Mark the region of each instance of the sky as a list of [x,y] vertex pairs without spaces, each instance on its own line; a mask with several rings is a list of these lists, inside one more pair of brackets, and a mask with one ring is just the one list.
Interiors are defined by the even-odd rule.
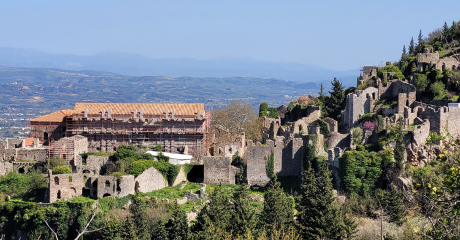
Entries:
[[391,0],[383,1],[330,1],[326,0],[314,1],[231,0],[227,1],[213,0],[176,0],[168,1],[142,0],[124,1],[110,0],[48,1],[2,0],[0,4],[0,47],[30,48],[45,52],[62,54],[91,55],[106,51],[115,51],[139,54],[153,58],[191,58],[202,59],[225,58],[252,58],[257,60],[275,62],[293,62],[316,65],[335,70],[352,70],[364,65],[378,65],[380,61],[394,61],[399,59],[403,45],[408,45],[411,37],[417,38],[420,29],[425,37],[431,31],[442,26],[446,21],[449,25],[454,21],[460,20],[460,1],[453,0],[449,1],[395,1]]

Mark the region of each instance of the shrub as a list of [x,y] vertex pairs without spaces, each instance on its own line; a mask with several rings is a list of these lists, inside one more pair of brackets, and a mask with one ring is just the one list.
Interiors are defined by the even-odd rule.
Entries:
[[53,168],[52,171],[53,174],[65,174],[72,173],[71,169],[67,166],[60,166]]
[[136,151],[136,147],[132,146],[129,146],[121,145],[114,154],[113,157],[114,155],[115,160],[122,160],[126,158],[130,157],[137,160],[140,159],[141,159],[141,155],[135,152]]
[[49,164],[50,167],[56,167],[61,166],[66,164],[65,160],[61,158],[58,156],[54,156],[54,157],[50,159]]
[[320,133],[324,135],[324,137],[328,137],[330,132],[329,127],[329,125],[325,122],[319,119],[316,122],[316,123],[320,128]]
[[350,129],[351,135],[353,137],[353,141],[355,144],[359,144],[361,141],[363,137],[363,130],[361,128],[357,127]]
[[446,92],[445,85],[440,81],[436,81],[438,82],[433,83],[430,88],[431,91],[434,95],[434,99],[432,100],[440,100],[444,99],[447,95],[447,90]]
[[174,182],[180,170],[180,167],[166,162],[162,162],[151,160],[141,160],[131,163],[131,164],[128,171],[132,174],[136,176],[136,177],[146,170],[151,167],[153,167],[161,173],[163,177],[167,180],[169,185],[173,185]]
[[272,151],[268,158],[264,158],[266,159],[266,173],[267,177],[271,178],[275,177],[274,166],[274,152]]
[[419,91],[421,92],[425,91],[430,82],[429,81],[426,75],[424,74],[417,73],[415,79],[416,86]]

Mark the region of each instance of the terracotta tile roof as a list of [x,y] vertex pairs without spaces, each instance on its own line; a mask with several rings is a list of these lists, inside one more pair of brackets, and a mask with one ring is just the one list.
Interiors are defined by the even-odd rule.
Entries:
[[174,108],[176,116],[193,116],[197,114],[198,110],[201,110],[201,114],[204,116],[205,114],[204,103],[76,103],[73,110],[73,114],[83,114],[85,108],[88,108],[88,114],[100,114],[103,108],[107,113],[108,109],[112,109],[112,114],[133,114],[135,108],[139,113],[142,108],[144,115],[164,115],[167,109],[170,113]]
[[60,110],[43,116],[30,120],[30,122],[49,122],[58,123],[62,122],[64,117],[69,116],[71,115],[73,110],[69,109],[65,109],[67,110]]
[[[28,146],[32,146],[34,144],[35,138],[26,138],[25,141],[25,145]],[[39,143],[42,143],[40,140]]]

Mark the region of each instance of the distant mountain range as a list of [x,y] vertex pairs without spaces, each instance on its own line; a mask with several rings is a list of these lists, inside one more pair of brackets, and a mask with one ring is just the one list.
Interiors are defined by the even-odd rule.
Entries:
[[191,77],[249,77],[270,79],[272,78],[296,82],[324,82],[329,83],[335,77],[342,81],[345,86],[356,86],[356,79],[359,75],[358,69],[346,71],[336,71],[317,66],[304,64],[294,63],[268,62],[255,60],[250,58],[221,58],[202,60],[190,58],[149,58],[141,55],[111,51],[101,53],[89,56],[82,56],[70,54],[52,54],[31,49],[13,48],[8,48],[0,47],[0,66],[13,67],[42,68],[47,68],[82,71],[83,70],[105,71],[124,75],[139,76],[157,76],[180,77],[184,76]]

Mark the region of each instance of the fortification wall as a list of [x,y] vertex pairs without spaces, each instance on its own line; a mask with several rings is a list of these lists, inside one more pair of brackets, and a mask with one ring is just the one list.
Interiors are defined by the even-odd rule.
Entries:
[[209,156],[205,156],[204,159],[204,177],[203,182],[206,184],[234,184],[234,174],[231,169],[232,157]]
[[437,52],[428,52],[424,53],[418,53],[417,55],[417,59],[418,63],[429,63],[436,64],[439,60],[439,53]]
[[356,90],[352,93],[349,93],[346,97],[346,108],[343,115],[343,120],[348,129],[350,129],[354,126],[358,119],[359,119],[365,114],[371,112],[374,105],[375,100],[379,99],[379,90],[373,87],[369,87],[364,90]]
[[135,186],[136,184],[135,190],[141,192],[145,192],[143,193],[150,192],[156,190],[161,189],[168,186],[167,182],[164,178],[159,171],[152,167],[151,167],[135,178]]
[[412,132],[413,132],[413,143],[417,146],[424,146],[426,142],[426,139],[429,137],[430,133],[430,121],[427,119],[425,119],[423,123],[415,127],[414,128]]
[[265,186],[270,180],[266,174],[266,162],[273,150],[273,146],[250,146],[248,144],[246,156],[247,160],[247,179],[249,185],[254,185]]
[[432,133],[436,133],[441,134],[441,120],[440,111],[437,110],[430,106],[429,107],[423,108],[419,108],[417,114],[418,118],[425,119],[429,120],[430,126],[430,132]]
[[440,115],[440,129],[442,134],[446,134],[450,132],[451,136],[456,137],[460,136],[460,108],[454,107],[443,107],[439,109]]
[[20,160],[37,161],[46,161],[48,158],[49,150],[46,148],[17,148],[19,149],[15,149],[16,153],[16,160]]

